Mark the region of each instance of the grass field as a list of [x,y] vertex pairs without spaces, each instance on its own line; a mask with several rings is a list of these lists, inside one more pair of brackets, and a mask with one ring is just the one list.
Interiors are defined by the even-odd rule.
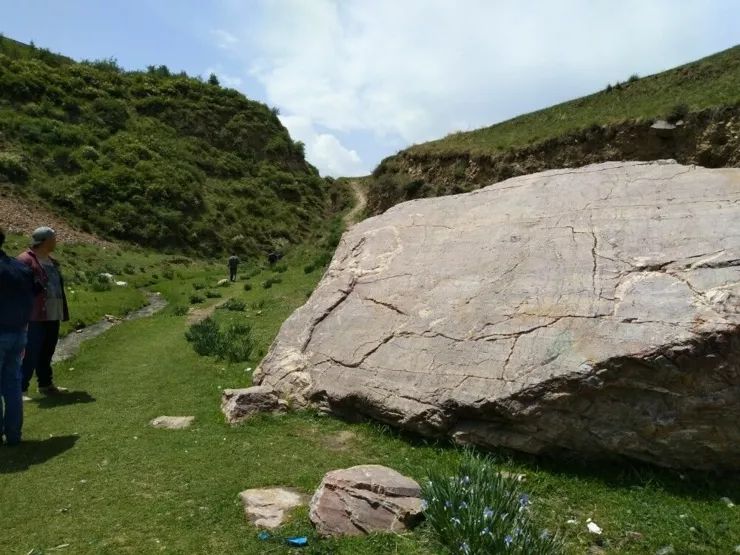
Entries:
[[[250,385],[252,372],[285,318],[304,300],[321,277],[321,267],[313,269],[316,252],[294,251],[281,265],[282,273],[248,264],[241,270],[249,278],[223,288],[214,288],[226,268],[209,263],[191,263],[138,251],[124,251],[96,259],[87,246],[61,252],[62,262],[74,252],[77,271],[97,271],[111,263],[138,267],[131,283],[162,292],[171,306],[151,318],[124,323],[85,344],[77,357],[56,367],[57,382],[75,391],[65,400],[53,401],[36,397],[26,405],[25,444],[17,448],[0,447],[0,552],[4,555],[150,553],[183,554],[290,553],[279,541],[260,542],[256,529],[246,523],[236,494],[247,488],[285,484],[312,493],[326,471],[357,464],[380,463],[422,480],[430,467],[450,467],[460,458],[460,449],[400,435],[375,424],[349,424],[331,417],[307,413],[260,417],[236,428],[226,425],[219,410],[221,389]],[[730,477],[660,471],[649,467],[573,461],[566,464],[498,453],[501,469],[526,475],[523,486],[531,496],[533,513],[539,524],[563,535],[568,553],[584,553],[594,545],[609,553],[652,553],[671,545],[676,554],[732,553],[740,542],[740,513],[720,498],[740,499],[740,483]],[[234,296],[247,304],[245,312],[215,311],[216,321],[245,321],[251,323],[256,344],[252,360],[231,364],[196,355],[184,336],[188,324],[178,307],[186,307],[193,292],[204,285],[223,294],[215,303]],[[309,536],[310,544],[302,553],[362,555],[444,553],[424,525],[411,534],[336,540],[318,540],[303,508],[278,535],[300,534]],[[72,311],[123,312],[133,305],[104,291],[92,302],[88,292],[72,300]],[[153,430],[146,423],[158,415],[194,415],[196,423],[186,431]],[[585,528],[589,517],[605,530],[601,536],[591,535]],[[281,281],[264,288],[266,280],[278,277]]]
[[740,46],[735,47],[686,65],[657,74],[634,80],[625,78],[625,82],[594,94],[524,115],[478,130],[450,134],[445,138],[413,146],[407,151],[412,154],[490,154],[535,143],[594,125],[609,125],[629,120],[667,117],[679,107],[691,112],[717,106],[735,105],[740,102]]

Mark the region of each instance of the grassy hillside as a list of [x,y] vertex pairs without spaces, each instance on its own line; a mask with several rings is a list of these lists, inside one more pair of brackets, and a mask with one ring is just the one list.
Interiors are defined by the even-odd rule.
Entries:
[[[368,208],[370,213],[378,213],[404,200],[465,192],[512,177],[550,169],[579,166],[611,160],[650,160],[671,158],[685,164],[695,164],[707,167],[736,167],[740,165],[740,45],[712,56],[659,74],[641,78],[632,75],[626,82],[610,85],[598,93],[528,114],[480,130],[452,134],[442,139],[414,146],[382,161],[369,179]],[[657,118],[672,122],[684,121],[672,131],[658,134],[650,127]]]
[[527,114],[484,128],[468,132],[454,133],[442,139],[410,147],[409,151],[415,153],[491,153],[524,146],[594,125],[609,125],[632,119],[649,119],[661,117],[679,119],[686,113],[699,111],[709,107],[740,103],[740,44],[730,49],[694,62],[657,74],[640,78],[634,76],[624,82],[611,85],[594,94]]
[[324,179],[304,160],[303,145],[293,141],[277,117],[277,111],[212,82],[172,73],[165,66],[149,67],[147,71],[124,72],[113,60],[78,63],[43,50],[0,37],[0,185],[13,193],[39,200],[83,228],[103,236],[166,249],[184,249],[213,254],[233,249],[251,254],[302,241],[345,203],[347,195]]

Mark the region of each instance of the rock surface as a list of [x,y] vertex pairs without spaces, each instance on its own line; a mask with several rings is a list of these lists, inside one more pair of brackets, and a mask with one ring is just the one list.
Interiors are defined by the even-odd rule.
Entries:
[[326,474],[311,501],[310,508],[310,518],[321,536],[358,535],[374,532],[400,532],[406,530],[418,522],[422,516],[421,491],[417,482],[389,468],[377,465],[363,465],[346,469],[333,471]]
[[166,429],[185,429],[189,427],[194,420],[194,416],[161,416],[154,419],[150,422],[150,425],[155,428]]
[[256,386],[242,389],[224,389],[222,396],[222,402],[221,409],[225,416],[228,423],[233,424],[241,422],[260,412],[277,412],[283,410],[285,403],[281,401],[271,388],[263,386]]
[[308,496],[291,489],[281,488],[265,488],[261,489],[249,489],[238,494],[243,504],[247,519],[258,527],[273,529],[283,525],[289,511],[295,508],[307,504]]
[[405,203],[353,227],[342,239],[331,266],[309,301],[287,320],[255,376],[256,382],[270,387],[298,406],[310,405],[348,415],[363,415],[431,436],[451,436],[462,442],[507,447],[533,453],[569,450],[591,455],[623,455],[665,466],[704,468],[740,468],[740,221],[740,170],[688,167],[669,162],[613,162],[576,169],[551,171],[510,179],[472,193]]

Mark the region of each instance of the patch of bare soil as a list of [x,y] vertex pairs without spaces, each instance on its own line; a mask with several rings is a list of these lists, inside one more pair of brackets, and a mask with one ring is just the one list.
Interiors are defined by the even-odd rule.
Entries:
[[41,226],[48,226],[54,229],[60,242],[71,244],[90,244],[100,246],[112,246],[112,244],[93,235],[73,228],[59,216],[40,206],[31,200],[23,199],[0,191],[0,226],[8,232],[29,236],[37,228]]

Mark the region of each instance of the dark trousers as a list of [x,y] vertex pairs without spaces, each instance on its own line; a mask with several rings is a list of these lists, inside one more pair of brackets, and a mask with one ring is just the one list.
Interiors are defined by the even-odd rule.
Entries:
[[237,267],[231,267],[229,268],[230,276],[230,281],[236,281],[237,275]]
[[22,366],[23,374],[23,391],[27,391],[35,370],[39,388],[48,387],[53,384],[53,378],[51,362],[58,342],[60,325],[60,321],[45,321],[41,322],[30,322],[28,330],[28,337],[25,355]]

